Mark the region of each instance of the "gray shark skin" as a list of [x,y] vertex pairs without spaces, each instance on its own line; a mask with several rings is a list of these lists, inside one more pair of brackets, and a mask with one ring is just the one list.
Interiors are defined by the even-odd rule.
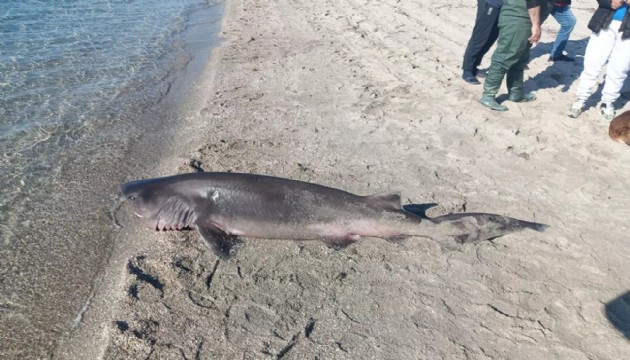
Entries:
[[311,183],[275,177],[251,174],[201,172],[128,182],[121,186],[122,196],[134,202],[134,212],[148,227],[157,230],[197,229],[210,250],[222,258],[231,257],[243,245],[240,236],[271,239],[322,240],[337,248],[342,248],[360,240],[362,236],[383,238],[394,241],[410,236],[417,236],[435,239],[454,238],[459,243],[469,243],[492,239],[506,234],[524,229],[531,229],[541,232],[548,226],[493,214],[475,213],[450,214],[430,219],[423,215],[404,210],[398,194],[359,196],[337,189]]

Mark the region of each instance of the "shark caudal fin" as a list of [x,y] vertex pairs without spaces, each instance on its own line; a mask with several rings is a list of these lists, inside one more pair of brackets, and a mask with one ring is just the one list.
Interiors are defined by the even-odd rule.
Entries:
[[524,229],[531,229],[540,232],[542,232],[549,227],[548,225],[520,220],[495,214],[475,213],[460,213],[441,216],[430,219],[435,223],[447,225],[452,228],[452,233],[458,243],[470,243],[493,239],[510,233],[520,231]]

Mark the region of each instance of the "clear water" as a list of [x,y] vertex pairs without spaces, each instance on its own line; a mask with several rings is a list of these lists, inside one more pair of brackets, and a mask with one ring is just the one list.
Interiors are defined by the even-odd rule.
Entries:
[[[175,35],[183,30],[187,15],[193,6],[203,6],[208,2],[197,0],[91,1],[87,0],[61,1],[3,0],[0,4],[0,144],[2,151],[0,167],[20,166],[26,157],[29,163],[39,160],[42,164],[51,162],[40,156],[41,146],[62,147],[78,137],[85,126],[94,127],[112,121],[134,103],[160,96],[160,88],[151,88],[167,75],[177,58],[185,56],[177,47]],[[2,198],[16,186],[30,186],[19,182],[28,180],[19,172],[10,172],[9,184],[2,182]]]
[[160,104],[168,94],[174,79],[188,71],[195,54],[185,35],[194,27],[194,34],[203,36],[194,40],[194,46],[210,48],[216,42],[222,8],[215,1],[193,0],[1,0],[0,8],[0,355],[20,355],[47,356],[54,347],[55,337],[69,328],[72,318],[88,294],[94,277],[111,247],[112,231],[105,211],[119,181],[126,180],[137,165],[130,148],[136,149],[147,132],[168,131],[167,125],[176,125],[177,118]]

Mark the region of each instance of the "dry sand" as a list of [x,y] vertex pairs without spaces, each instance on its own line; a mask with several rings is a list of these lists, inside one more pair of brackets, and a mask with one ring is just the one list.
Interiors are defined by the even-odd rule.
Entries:
[[107,270],[77,330],[57,348],[59,358],[152,359],[363,359],[621,359],[630,357],[629,329],[630,305],[620,300],[607,305],[630,290],[628,243],[630,148],[607,139],[607,127],[593,106],[577,120],[566,117],[579,76],[588,32],[585,26],[596,4],[574,4],[578,22],[567,51],[578,56],[577,64],[545,62],[558,26],[552,18],[544,25],[542,42],[534,49],[525,87],[538,93],[538,101],[527,104],[508,103],[508,113],[491,112],[477,103],[482,87],[468,85],[459,79],[462,55],[474,21],[475,2],[394,1],[227,0],[221,45],[216,51],[197,93],[205,99],[188,128],[195,140],[146,177],[188,172],[183,159],[200,158],[207,171],[233,171],[266,174],[320,183],[360,194],[401,191],[405,203],[439,202],[429,215],[466,211],[491,212],[551,224],[547,233],[523,232],[449,251],[426,239],[414,238],[399,246],[379,239],[367,239],[344,251],[333,251],[321,243],[248,239],[246,246],[232,260],[220,261],[203,246],[196,233],[156,233],[141,227],[127,208],[119,214],[124,224]]

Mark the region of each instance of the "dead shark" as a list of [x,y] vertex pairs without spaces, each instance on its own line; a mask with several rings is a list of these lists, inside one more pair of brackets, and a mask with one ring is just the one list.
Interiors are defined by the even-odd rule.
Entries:
[[270,176],[240,173],[201,172],[133,181],[121,185],[121,192],[124,197],[134,202],[134,213],[149,227],[156,230],[197,229],[209,249],[222,258],[231,257],[242,245],[241,236],[254,238],[308,240],[322,240],[335,247],[342,248],[358,241],[363,237],[377,237],[395,241],[412,235],[434,239],[454,238],[457,242],[468,243],[491,239],[523,229],[531,229],[541,232],[546,229],[547,225],[515,219],[495,214],[475,213],[459,213],[430,218],[403,208],[398,193],[364,196],[355,195],[342,190],[312,183]]

